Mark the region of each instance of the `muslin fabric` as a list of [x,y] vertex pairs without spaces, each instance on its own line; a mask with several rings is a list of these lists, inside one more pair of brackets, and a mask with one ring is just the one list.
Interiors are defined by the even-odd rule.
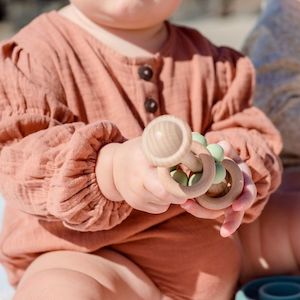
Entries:
[[[258,192],[257,200],[245,214],[244,223],[250,222],[258,217],[271,193],[277,188],[281,180],[281,166],[278,156],[281,149],[281,139],[279,133],[265,115],[258,109],[252,106],[252,97],[255,80],[253,66],[248,58],[229,48],[215,46],[196,30],[165,23],[168,29],[169,36],[160,51],[151,57],[132,58],[124,56],[54,11],[40,16],[14,36],[0,45],[0,191],[6,201],[4,225],[0,241],[1,252],[0,261],[7,269],[11,284],[16,285],[29,264],[42,253],[62,249],[92,253],[103,247],[109,246],[124,252],[141,266],[147,259],[147,271],[158,285],[162,281],[156,268],[163,266],[166,278],[176,280],[169,273],[172,264],[180,261],[177,267],[198,275],[208,254],[211,258],[219,255],[220,246],[225,243],[214,228],[217,222],[198,219],[186,213],[178,206],[171,206],[167,212],[159,215],[153,215],[134,210],[125,202],[113,202],[103,196],[96,181],[95,168],[98,151],[106,144],[113,142],[121,143],[131,138],[141,135],[146,125],[154,118],[163,114],[174,115],[188,122],[193,131],[204,133],[210,143],[225,139],[233,145],[250,167]],[[153,79],[146,81],[139,77],[139,68],[146,65],[153,69]],[[159,109],[154,113],[148,113],[143,106],[147,98],[156,99]],[[201,264],[195,263],[195,257],[203,249]],[[222,255],[234,255],[231,245],[226,253],[225,247]],[[185,247],[186,251],[179,251],[180,247]]]

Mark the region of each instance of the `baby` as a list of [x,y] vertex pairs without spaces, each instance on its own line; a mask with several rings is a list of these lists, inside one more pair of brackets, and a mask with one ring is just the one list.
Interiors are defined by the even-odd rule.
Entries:
[[[260,110],[252,106],[254,79],[253,68],[248,58],[229,48],[215,46],[196,30],[173,25],[166,21],[180,4],[179,0],[74,0],[61,10],[41,15],[12,38],[2,43],[0,55],[0,190],[6,200],[4,227],[0,241],[1,249],[0,262],[6,267],[11,283],[17,287],[15,299],[150,299],[230,299],[234,293],[239,277],[250,278],[254,273],[246,269],[249,254],[259,236],[246,224],[241,234],[237,230],[241,224],[253,222],[261,213],[271,193],[275,191],[281,181],[281,166],[278,156],[282,146],[279,133]],[[188,122],[192,130],[205,134],[209,143],[219,143],[224,147],[226,154],[237,161],[244,175],[245,188],[230,208],[219,211],[208,211],[191,199],[182,199],[169,194],[159,181],[155,168],[148,163],[141,149],[141,133],[151,120],[163,114],[174,115]],[[242,252],[244,245],[250,248]]]

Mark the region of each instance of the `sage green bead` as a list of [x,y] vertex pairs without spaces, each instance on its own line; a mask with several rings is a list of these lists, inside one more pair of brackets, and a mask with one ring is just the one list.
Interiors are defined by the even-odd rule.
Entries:
[[198,183],[201,177],[202,177],[202,173],[200,172],[198,173],[193,173],[189,178],[188,182],[188,186],[191,186],[197,183],[197,181]]
[[192,132],[192,140],[197,142],[201,144],[206,147],[207,145],[207,141],[205,137],[199,133],[197,132]]
[[170,174],[172,178],[177,170],[175,169],[171,170],[170,169]]
[[213,184],[217,184],[222,182],[225,179],[226,175],[226,170],[221,163],[217,162],[215,164],[216,168],[216,172],[215,177],[213,181]]
[[174,170],[170,172],[171,175],[174,180],[180,184],[185,185],[183,186],[187,186],[188,182],[188,178],[186,174],[181,170]]
[[222,147],[220,145],[216,144],[209,144],[207,147],[207,149],[211,154],[214,158],[216,162],[221,162],[224,158],[224,151]]

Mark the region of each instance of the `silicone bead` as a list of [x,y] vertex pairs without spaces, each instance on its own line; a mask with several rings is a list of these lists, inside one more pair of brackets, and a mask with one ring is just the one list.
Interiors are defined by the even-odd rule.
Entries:
[[169,168],[170,173],[176,170],[177,168],[177,166],[174,166]]
[[197,132],[192,132],[192,140],[198,142],[206,147],[208,145],[207,142],[206,138],[204,136]]
[[181,170],[174,170],[170,172],[171,175],[174,180],[180,184],[184,185],[185,186],[189,185],[188,184],[188,178],[186,174]]
[[188,186],[191,186],[199,181],[202,175],[202,173],[200,172],[198,173],[194,173],[189,177],[188,182]]
[[211,144],[207,146],[207,150],[210,152],[213,157],[214,157],[215,161],[220,162],[224,159],[224,151],[222,147],[220,145],[216,144]]
[[215,167],[216,165],[216,173],[215,177],[213,181],[213,184],[217,184],[222,182],[225,179],[226,175],[226,170],[221,163],[217,162],[216,161]]

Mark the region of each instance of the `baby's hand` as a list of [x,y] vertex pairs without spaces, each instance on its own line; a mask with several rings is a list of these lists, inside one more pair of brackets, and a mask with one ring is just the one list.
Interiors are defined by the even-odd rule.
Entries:
[[243,174],[244,178],[244,188],[240,196],[236,199],[234,201],[231,206],[224,210],[216,211],[209,210],[201,206],[193,200],[189,200],[181,205],[184,209],[193,215],[200,218],[215,219],[223,215],[224,215],[224,220],[222,225],[220,231],[221,236],[227,237],[234,233],[238,229],[242,222],[243,217],[246,210],[251,207],[254,202],[256,198],[257,190],[252,178],[251,172],[249,168],[246,163],[242,161],[233,147],[226,141],[222,141],[218,143],[223,147],[225,156],[232,158],[236,162],[240,168]]
[[100,189],[105,197],[114,201],[120,201],[125,200],[129,205],[135,209],[150,213],[157,214],[165,212],[169,208],[170,204],[180,204],[185,203],[186,199],[176,197],[165,190],[158,177],[156,167],[150,165],[144,154],[142,147],[142,139],[139,137],[127,141],[122,144],[110,144],[103,147],[100,151],[96,168],[96,175]]

